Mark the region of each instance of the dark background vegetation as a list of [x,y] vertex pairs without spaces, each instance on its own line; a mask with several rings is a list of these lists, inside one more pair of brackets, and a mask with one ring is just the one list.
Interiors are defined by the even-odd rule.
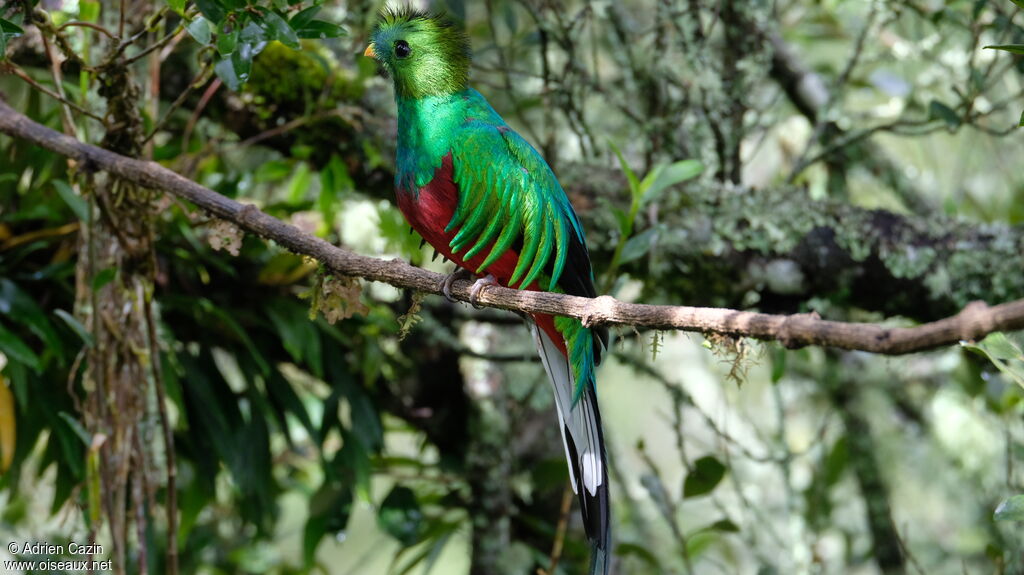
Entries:
[[[167,197],[12,139],[0,138],[0,540],[100,541],[118,573],[579,573],[588,557],[580,524],[567,506],[566,473],[545,378],[518,317],[320,273],[318,266]],[[997,304],[1024,296],[1024,176],[1019,169],[1023,60],[983,46],[1021,43],[1024,19],[1012,0],[729,1],[454,1],[427,4],[464,21],[475,48],[472,83],[550,161],[584,221],[601,291],[632,301],[729,307],[906,325],[947,317],[975,299]],[[612,463],[617,573],[1024,573],[1020,539],[1023,369],[1020,337],[997,333],[979,344],[899,358],[619,329],[598,381]],[[409,231],[392,201],[394,114],[390,85],[361,54],[380,3],[283,0],[18,0],[0,7],[0,91],[13,107],[46,125],[122,154],[148,159],[350,249],[448,271]]]

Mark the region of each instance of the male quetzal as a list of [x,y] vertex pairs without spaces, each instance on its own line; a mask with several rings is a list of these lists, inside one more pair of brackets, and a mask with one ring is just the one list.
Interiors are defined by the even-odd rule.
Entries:
[[[473,286],[473,302],[483,287],[494,285],[595,297],[593,275],[582,227],[558,180],[541,155],[505,123],[480,93],[468,86],[470,55],[468,37],[444,17],[404,9],[383,12],[364,54],[376,58],[393,80],[398,112],[398,134],[396,180],[397,204],[412,227],[441,254],[480,278]],[[591,574],[607,574],[610,538],[609,485],[602,429],[595,388],[595,370],[607,343],[607,330],[584,327],[578,319],[536,314],[530,316],[535,343],[552,385],[573,489],[578,496],[587,535],[592,547]],[[454,273],[444,284],[446,296]]]

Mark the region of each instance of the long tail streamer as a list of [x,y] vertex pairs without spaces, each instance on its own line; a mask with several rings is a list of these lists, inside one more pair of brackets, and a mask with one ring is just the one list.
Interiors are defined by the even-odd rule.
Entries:
[[547,333],[533,325],[532,330],[537,348],[552,385],[572,487],[579,499],[585,530],[592,549],[590,575],[607,575],[609,567],[610,523],[609,490],[606,455],[594,381],[585,382],[585,389],[574,404],[573,397],[576,386],[576,376],[566,355]]

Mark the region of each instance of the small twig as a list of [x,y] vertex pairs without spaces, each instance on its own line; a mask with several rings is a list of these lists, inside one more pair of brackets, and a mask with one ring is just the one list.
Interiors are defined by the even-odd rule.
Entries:
[[[162,64],[161,53],[154,52],[150,54],[148,64],[148,85],[146,89],[148,93],[148,98],[144,104],[150,118],[154,121],[158,118],[160,109],[161,77]],[[152,160],[155,146],[150,138],[156,134],[156,127],[141,142],[143,150],[143,157],[148,160]],[[183,101],[191,89],[191,84],[176,101]],[[168,116],[161,121],[166,120]]]
[[143,140],[143,144],[148,143],[163,127],[169,120],[173,114],[187,99],[191,95],[192,91],[200,87],[207,82],[209,78],[209,74],[212,69],[209,62],[202,67],[197,75],[189,85],[175,100],[170,106],[164,115]]
[[849,146],[866,139],[878,133],[887,131],[894,132],[904,129],[927,127],[931,124],[935,125],[931,119],[911,120],[901,118],[894,121],[874,126],[855,133],[850,134],[840,139],[836,140],[817,154],[796,164],[790,176],[791,181],[807,168]]
[[743,457],[751,461],[764,464],[777,463],[783,459],[802,455],[802,453],[795,453],[783,455],[778,455],[767,452],[763,454],[756,453],[737,439],[716,422],[712,416],[702,409],[680,383],[670,379],[648,362],[630,354],[624,353],[617,353],[613,356],[619,361],[635,370],[639,373],[658,382],[671,396],[697,412],[711,431],[726,444],[730,445],[737,449]]
[[188,144],[193,130],[203,110],[216,92],[222,84],[221,78],[215,78],[213,82],[209,85],[201,97],[187,123],[183,132],[181,148],[182,152],[187,154],[188,150]]
[[52,36],[54,41],[64,55],[68,60],[77,64],[87,71],[95,70],[87,64],[78,53],[65,35],[55,28],[47,13],[41,10],[38,10],[32,14],[31,22],[42,32],[44,37],[48,34]]
[[833,86],[832,92],[837,95],[841,93],[859,62],[865,47],[869,32],[873,29],[875,20],[878,13],[878,5],[877,1],[872,1],[867,20],[861,30],[856,40],[853,51],[840,75]]
[[165,503],[167,526],[167,575],[178,575],[177,509],[176,480],[177,473],[173,431],[168,414],[166,389],[162,375],[162,365],[154,318],[152,300],[149,294],[144,294],[142,305],[145,317],[149,350],[149,357],[157,399],[157,405],[161,429],[163,434],[167,471],[166,499]]
[[67,135],[74,137],[78,135],[70,107],[65,103],[67,100],[63,88],[63,75],[51,44],[45,35],[41,35],[43,42],[44,50],[47,55],[51,65],[51,73],[57,93],[61,99],[61,118],[64,131]]
[[147,559],[148,551],[146,532],[146,510],[145,499],[143,490],[145,481],[146,469],[145,455],[140,438],[141,431],[133,434],[132,452],[137,465],[131,477],[131,507],[135,514],[135,521],[137,545],[136,553],[139,575],[148,575],[148,563]]
[[[175,34],[171,42],[165,45],[159,54],[159,60],[162,64],[169,56],[175,50],[182,40],[188,36],[187,34]],[[198,54],[202,55],[202,49]]]
[[97,31],[105,35],[112,40],[116,38],[107,30],[103,27],[93,23],[81,21],[71,21],[62,25],[56,29],[58,33],[69,27],[86,27]]
[[185,33],[185,30],[183,26],[179,25],[173,32],[165,36],[147,47],[140,52],[124,60],[125,64],[131,64],[143,58],[149,54],[161,48],[170,42],[176,37]]
[[[118,49],[108,58],[107,62],[112,62],[122,55],[127,48],[135,43],[152,30],[162,20],[168,9],[165,5],[152,16],[148,18],[141,28],[136,32],[126,41],[116,48]],[[119,36],[124,37],[123,28]],[[179,24],[179,28],[184,27]]]
[[[26,73],[22,69],[12,62],[8,61],[0,63],[0,67],[6,68],[6,70],[23,80],[34,88],[78,112],[98,121],[104,123],[103,118],[81,107],[62,96],[39,83]],[[3,108],[10,109],[5,104]]]
[[304,125],[332,117],[338,117],[347,120],[351,120],[351,116],[346,115],[341,109],[331,109],[322,112],[296,118],[279,126],[264,131],[248,138],[238,143],[236,148],[243,148],[276,136],[281,135]]
[[20,235],[9,238],[0,244],[0,252],[6,251],[18,246],[30,243],[45,238],[65,236],[79,231],[80,225],[78,221],[74,221],[54,228],[48,228],[25,233]]
[[538,575],[555,575],[562,553],[564,544],[564,539],[566,534],[573,496],[573,494],[568,484],[564,487],[559,519],[556,529],[555,537],[550,555],[550,562],[547,570],[542,569],[538,569]]
[[[658,510],[668,525],[678,547],[683,560],[684,572],[688,575],[695,575],[695,570],[689,548],[688,537],[684,532],[677,519],[679,515],[677,505],[665,488],[665,483],[659,467],[652,457],[641,446],[638,451],[647,468],[647,473],[656,480],[656,485],[645,484]],[[688,465],[688,461],[684,459],[683,463]]]
[[921,565],[910,549],[907,545],[899,530],[893,526],[893,531],[900,549],[913,568],[917,571],[918,575],[926,575],[927,572],[923,569]]

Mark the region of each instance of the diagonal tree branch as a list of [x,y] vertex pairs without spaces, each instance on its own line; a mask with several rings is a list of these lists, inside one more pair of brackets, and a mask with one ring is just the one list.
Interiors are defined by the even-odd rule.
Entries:
[[[1024,329],[1024,299],[991,307],[976,301],[952,317],[914,327],[887,327],[877,324],[824,321],[815,314],[774,315],[726,309],[632,304],[605,295],[594,299],[558,294],[493,287],[483,292],[477,302],[486,306],[528,313],[554,314],[578,318],[588,325],[630,325],[778,341],[788,347],[816,345],[886,354],[905,354],[952,344],[962,340],[976,340],[991,332]],[[251,206],[232,200],[185,178],[156,163],[133,159],[84,143],[36,123],[0,100],[0,132],[29,142],[76,160],[83,169],[104,171],[143,186],[167,192],[191,202],[214,215],[296,253],[314,258],[333,273],[387,283],[395,286],[439,295],[442,276],[396,259],[388,261],[352,253],[306,233]],[[451,293],[459,300],[468,301],[470,282],[457,281]]]
[[[843,140],[848,134],[834,121],[826,120],[820,116],[836,96],[830,93],[824,79],[808,67],[800,58],[798,52],[784,40],[777,30],[763,30],[753,29],[749,31],[765,35],[772,48],[772,60],[770,74],[783,90],[794,107],[813,125],[820,127],[826,140],[837,141],[847,141],[847,145],[839,148],[837,152],[852,157],[865,164],[876,178],[887,184],[914,213],[934,213],[936,208],[928,203],[925,197],[894,163],[891,158],[872,141],[862,138],[873,134],[865,133],[856,140]],[[851,59],[843,76],[848,76],[855,61]],[[826,155],[823,159],[833,159]]]

